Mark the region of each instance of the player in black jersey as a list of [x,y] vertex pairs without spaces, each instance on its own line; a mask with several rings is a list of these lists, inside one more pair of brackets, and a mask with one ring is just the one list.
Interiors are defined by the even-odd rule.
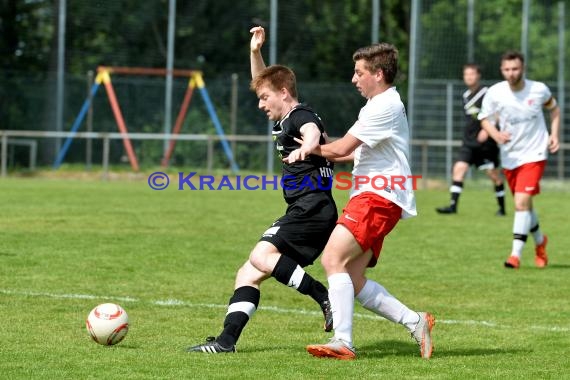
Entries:
[[[246,262],[238,271],[233,295],[230,299],[223,330],[218,337],[208,337],[206,343],[191,347],[186,351],[209,353],[235,352],[235,346],[243,329],[257,308],[259,303],[261,282],[270,277],[311,297],[320,305],[325,319],[324,330],[332,331],[332,313],[326,287],[303,270],[305,266],[311,265],[320,254],[336,224],[337,210],[331,193],[333,170],[333,164],[325,159],[309,153],[317,146],[325,143],[325,131],[321,120],[315,112],[307,106],[299,103],[297,95],[295,75],[288,67],[277,65],[265,67],[260,50],[265,38],[263,27],[257,27],[250,30],[253,34],[250,49],[252,77],[251,89],[255,91],[259,99],[259,108],[267,114],[269,119],[275,121],[273,132],[276,147],[281,157],[295,157],[296,163],[283,165],[283,193],[287,206],[286,214],[278,219],[265,231]],[[302,145],[295,140],[302,140]]]
[[475,64],[466,64],[463,68],[463,80],[468,88],[463,95],[463,103],[466,120],[462,145],[460,149],[458,160],[454,164],[452,176],[453,183],[450,188],[451,198],[449,206],[437,208],[436,211],[441,214],[457,214],[458,201],[463,188],[464,177],[471,165],[475,166],[480,170],[485,170],[488,176],[493,183],[496,197],[499,208],[496,215],[502,216],[506,215],[504,199],[505,194],[503,181],[500,176],[498,169],[499,161],[499,150],[495,141],[488,136],[487,132],[481,129],[481,124],[477,117],[480,110],[487,87],[481,86],[480,81],[481,76],[479,66]]

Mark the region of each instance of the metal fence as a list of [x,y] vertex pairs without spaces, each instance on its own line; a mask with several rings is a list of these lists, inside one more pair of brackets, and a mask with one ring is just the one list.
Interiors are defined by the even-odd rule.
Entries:
[[[527,0],[498,2],[475,0],[440,1],[436,0],[412,0],[411,21],[410,71],[408,85],[408,113],[414,139],[439,139],[449,141],[461,138],[464,124],[461,96],[465,89],[461,80],[464,63],[477,63],[482,69],[484,84],[491,85],[501,80],[499,68],[501,54],[508,49],[517,49],[525,54],[526,77],[545,82],[557,98],[561,111],[561,141],[570,141],[570,128],[564,128],[570,118],[570,100],[566,95],[570,87],[570,64],[570,50],[566,47],[570,34],[570,12],[565,1],[546,0],[542,1]],[[443,147],[429,147],[428,164],[431,173],[449,179],[452,165],[457,149],[448,143]],[[550,157],[545,176],[560,179],[570,177],[570,159],[563,151]],[[520,33],[507,33],[502,25],[515,25]],[[426,164],[416,155],[412,160],[415,167]]]
[[[112,150],[112,142],[124,139],[125,135],[118,133],[81,132],[75,133],[68,132],[24,131],[0,131],[0,178],[7,177],[9,172],[10,146],[19,145],[26,145],[29,149],[29,169],[33,170],[36,165],[35,160],[38,140],[70,137],[80,140],[92,140],[99,141],[102,147],[100,157],[96,159],[92,169],[101,167],[101,179],[109,178]],[[202,146],[200,153],[196,156],[197,162],[192,168],[201,168],[209,173],[215,170],[228,170],[230,164],[222,158],[219,143],[222,137],[212,134],[185,134],[177,135],[153,133],[131,133],[127,135],[133,141],[152,141],[156,144],[160,144],[174,140],[178,142],[192,142]],[[432,163],[434,151],[443,151],[461,146],[461,140],[425,139],[412,139],[410,145],[415,154],[417,165],[413,171],[415,175],[422,175],[419,184],[420,188],[426,188],[430,179],[441,179],[440,173],[434,172]],[[266,135],[225,135],[226,140],[237,145],[259,146],[271,142],[271,138]],[[560,153],[570,150],[570,143],[561,143]],[[243,161],[243,157],[237,156],[236,158],[240,166],[250,167]],[[92,164],[88,162],[84,166],[89,169]],[[160,163],[155,162],[152,170]],[[267,153],[264,148],[260,151]]]
[[[570,11],[567,0],[410,0],[403,2],[372,0],[351,0],[335,2],[314,2],[306,10],[300,2],[264,0],[236,4],[231,20],[218,17],[220,4],[206,0],[176,3],[176,43],[173,67],[204,70],[204,79],[227,135],[257,136],[267,133],[266,115],[256,109],[257,100],[248,88],[249,74],[247,47],[248,29],[252,24],[263,24],[277,36],[272,50],[277,62],[292,66],[296,70],[301,99],[313,106],[324,120],[330,135],[341,136],[353,123],[364,101],[350,83],[352,64],[350,57],[355,48],[379,39],[397,44],[400,50],[402,72],[397,85],[407,107],[414,143],[412,154],[412,170],[429,173],[430,177],[448,178],[462,132],[463,122],[460,97],[462,92],[461,71],[463,63],[474,61],[483,66],[483,76],[487,84],[500,81],[499,58],[504,49],[515,48],[527,52],[527,77],[548,83],[563,110],[562,141],[570,142],[570,128],[564,127],[570,119],[570,97],[565,96],[570,85],[570,50],[566,46],[570,40]],[[166,36],[171,34],[169,1],[149,1],[144,10],[137,2],[124,0],[60,1],[29,2],[47,17],[29,38],[45,39],[48,32],[53,42],[50,51],[33,50],[39,69],[34,72],[22,72],[16,67],[0,71],[0,128],[9,131],[58,131],[58,119],[63,119],[62,133],[69,131],[94,80],[88,73],[100,64],[127,66],[168,66]],[[163,78],[113,76],[113,82],[130,134],[163,134],[167,118],[166,101],[169,85],[171,113],[176,115],[188,82],[175,77],[170,84]],[[36,137],[35,148],[6,141],[4,166],[11,171],[29,168],[32,161],[39,167],[50,167],[58,152],[57,137]],[[207,141],[183,140],[177,148],[172,164],[178,166],[225,167],[225,156],[214,146],[209,163]],[[243,170],[267,170],[269,140],[263,141],[235,141],[234,149]],[[81,131],[112,135],[117,129],[106,95],[101,91],[93,101],[93,109]],[[105,152],[104,138],[81,138],[75,139],[64,162],[85,164],[88,169]],[[217,141],[204,102],[194,98],[183,127],[183,134],[211,135],[210,141]],[[150,51],[137,63],[121,49],[106,50],[105,39],[117,35],[124,45],[155,39],[159,48]],[[335,53],[338,64],[333,67],[312,67],[304,63],[305,54],[319,54],[319,44],[330,43],[331,39],[343,42]],[[133,141],[143,165],[154,165],[162,159],[164,139]],[[570,156],[563,151],[550,158],[546,176],[553,178],[570,178]],[[110,166],[128,167],[120,140],[109,139],[108,161]],[[347,31],[346,10],[356,11],[370,21]],[[409,34],[395,36],[390,28],[394,23],[409,24]],[[58,13],[66,2],[67,28],[58,29]],[[221,40],[227,43],[238,40],[244,51],[224,51]],[[210,54],[221,49],[225,55],[222,62],[209,62]],[[312,30],[303,30],[303,22],[320,25]],[[65,43],[65,53],[59,55],[56,42]],[[36,40],[21,40],[23,46],[36,46]],[[137,22],[119,22],[126,13]],[[113,30],[107,30],[109,18],[116,19]],[[264,51],[267,62],[271,59],[268,45]],[[327,77],[315,79],[315,73],[325,72]],[[30,139],[9,133],[10,139]],[[90,54],[95,51],[99,54],[97,62]],[[63,95],[63,107],[55,100]],[[275,171],[279,166],[277,159],[271,167]],[[183,36],[192,34],[189,42]]]
[[[457,158],[458,147],[450,143],[454,140],[461,139],[465,120],[461,96],[465,89],[463,84],[456,80],[423,80],[418,84],[415,94],[415,106],[414,139],[419,140],[425,139],[442,141],[444,146],[431,145],[428,152],[428,164],[431,175],[449,179],[453,162]],[[556,154],[550,155],[548,164],[545,173],[546,177],[561,179],[570,178],[570,157],[562,150]],[[570,141],[570,131],[561,127],[561,141]],[[416,168],[424,164],[423,158],[413,155],[413,163]],[[563,119],[570,120],[570,103],[563,108],[564,115]],[[552,92],[557,94],[557,85],[548,83]],[[491,81],[483,84],[492,85]]]

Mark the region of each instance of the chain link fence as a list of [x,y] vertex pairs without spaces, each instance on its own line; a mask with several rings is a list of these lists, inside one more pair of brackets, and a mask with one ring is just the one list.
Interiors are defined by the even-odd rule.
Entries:
[[[408,108],[414,141],[412,160],[414,171],[440,178],[448,177],[463,129],[461,71],[464,63],[473,61],[482,65],[485,84],[500,81],[499,58],[503,50],[521,47],[526,38],[529,78],[546,82],[558,98],[568,90],[569,66],[559,62],[570,62],[570,51],[564,46],[564,58],[558,55],[561,35],[570,42],[570,9],[558,0],[515,0],[495,1],[469,0],[412,0],[404,2],[379,0],[379,39],[393,43],[400,49],[401,71],[397,86]],[[299,1],[293,2],[277,1],[277,62],[291,66],[296,71],[301,99],[314,107],[324,120],[332,136],[340,136],[352,125],[364,101],[350,83],[353,67],[351,56],[356,48],[370,43],[374,0],[351,0],[340,2]],[[267,119],[257,108],[257,99],[249,89],[249,27],[261,24],[270,30],[271,1],[236,2],[229,14],[223,2],[196,0],[186,2],[178,0],[176,8],[174,68],[203,70],[206,86],[226,134],[263,135],[267,133]],[[94,81],[88,74],[100,65],[114,66],[165,67],[167,54],[168,0],[156,0],[144,4],[130,0],[66,1],[65,59],[63,131],[69,131]],[[61,1],[52,0],[45,2],[22,2],[41,23],[34,25],[24,19],[11,26],[20,36],[19,49],[1,52],[14,55],[13,62],[0,72],[0,130],[57,131],[57,63],[58,17]],[[160,133],[164,131],[165,107],[165,77],[111,75],[129,133]],[[106,92],[102,87],[94,99],[92,116],[86,118],[79,131],[116,132],[117,128]],[[205,168],[209,149],[203,141],[178,141],[171,164],[182,167]],[[239,141],[232,144],[239,166],[244,170],[265,170],[267,150],[264,143]],[[215,128],[198,93],[194,94],[181,133],[215,134]],[[100,165],[103,146],[102,140],[75,139],[65,159],[65,163]],[[137,140],[132,143],[142,166],[160,165],[164,143],[160,140]],[[18,170],[31,165],[28,145],[8,144],[8,170]],[[57,153],[56,138],[38,139],[37,166],[51,166]],[[551,156],[547,170],[547,177],[570,177],[570,153]],[[173,78],[171,120],[176,117],[188,84],[188,78]],[[111,140],[109,164],[128,168],[121,140]],[[216,145],[213,164],[216,169],[229,166],[221,148]],[[565,121],[570,120],[568,96],[561,103]],[[18,70],[18,61],[37,67],[33,72]],[[570,141],[569,128],[563,128],[563,141]],[[269,62],[269,43],[264,48],[264,58]],[[6,34],[7,25],[0,25]]]
[[[466,89],[462,82],[462,68],[465,63],[475,62],[481,66],[483,83],[489,86],[502,80],[499,68],[501,53],[512,48],[526,53],[526,77],[545,82],[558,99],[563,115],[563,123],[570,121],[570,99],[565,95],[569,89],[570,69],[566,63],[570,62],[570,52],[564,42],[570,37],[570,12],[562,1],[512,1],[494,2],[469,0],[444,2],[435,0],[417,1],[417,29],[412,39],[416,38],[416,73],[408,102],[413,108],[407,111],[412,114],[413,137],[420,140],[424,139],[443,140],[449,142],[442,146],[430,146],[426,155],[414,154],[413,161],[415,168],[427,165],[429,176],[445,177],[449,179],[451,168],[459,148],[450,146],[449,140],[460,140],[463,132],[464,120],[461,97]],[[566,178],[570,175],[570,154],[564,152],[567,148],[551,156],[545,173],[545,177]],[[561,124],[561,141],[570,141],[570,130]],[[428,163],[421,162],[427,157]]]

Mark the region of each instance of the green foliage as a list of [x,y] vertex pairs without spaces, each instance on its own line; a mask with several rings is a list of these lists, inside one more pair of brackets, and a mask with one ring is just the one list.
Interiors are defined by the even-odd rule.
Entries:
[[[293,67],[296,73],[302,101],[307,102],[322,116],[331,135],[340,136],[352,125],[364,101],[350,82],[353,71],[352,53],[358,48],[371,42],[371,0],[324,1],[320,0],[278,1],[277,62]],[[265,133],[267,124],[263,113],[258,111],[255,96],[247,89],[250,76],[248,50],[251,25],[266,26],[268,41],[262,52],[268,63],[270,33],[268,0],[218,1],[177,1],[174,67],[203,70],[208,89],[226,133],[230,133],[229,127],[231,74],[239,73],[237,130],[239,134]],[[86,96],[85,73],[101,65],[164,67],[166,63],[168,0],[156,0],[144,3],[133,0],[75,0],[67,2],[65,68],[64,130],[69,130]],[[5,0],[0,2],[0,129],[54,130],[56,125],[56,80],[58,13],[59,2],[54,0],[17,1]],[[467,59],[467,0],[422,0],[418,47],[419,79],[460,80],[462,66]],[[522,5],[520,0],[475,0],[475,60],[483,66],[483,78],[488,81],[500,79],[498,58],[505,49],[520,47]],[[117,75],[112,78],[129,131],[164,131],[164,77],[138,77]],[[558,68],[557,46],[558,0],[530,2],[528,76],[533,79],[553,82]],[[393,43],[400,51],[400,73],[396,83],[405,103],[407,99],[407,81],[410,34],[410,1],[381,0],[379,40]],[[416,126],[412,126],[417,138],[423,131],[431,137],[439,135],[441,120],[428,105],[422,110],[416,98]],[[94,131],[116,131],[116,125],[103,87],[95,99]],[[195,93],[185,131],[212,133],[213,127],[199,95]],[[174,78],[173,119],[177,113],[187,84],[187,78]],[[160,156],[160,144],[150,142],[138,143],[148,163]],[[54,160],[53,141],[45,141],[40,148],[40,165]],[[84,159],[83,142],[74,141],[68,158],[72,163]],[[118,160],[124,155],[120,141],[112,145],[112,160]],[[418,97],[428,90],[430,98],[443,98],[440,90],[418,88]],[[176,157],[177,162],[184,162],[183,156],[196,161],[194,153],[184,152]],[[239,152],[245,162],[256,162],[245,152]],[[570,26],[570,10],[567,6],[565,23]],[[570,28],[566,27],[566,41],[570,41]],[[570,62],[570,49],[566,49],[566,62]],[[420,113],[429,114],[429,120],[422,120]],[[570,77],[570,65],[566,65],[566,78]]]
[[[467,0],[434,0],[423,3],[421,22],[420,43],[421,54],[419,76],[428,79],[446,79],[460,76],[462,66],[467,60]],[[474,15],[475,34],[474,39],[474,60],[482,66],[484,78],[500,78],[499,64],[502,53],[510,49],[521,50],[522,2],[518,0],[487,0],[475,2]],[[528,31],[529,33],[527,74],[529,78],[542,81],[555,80],[558,67],[558,9],[556,0],[555,1],[533,2],[530,10]],[[568,24],[570,18],[566,16],[566,39],[570,34]],[[567,59],[570,58],[567,50]]]
[[[157,0],[142,6],[136,0],[96,1],[79,0],[67,3],[66,44],[66,71],[81,75],[99,65],[144,66],[163,67],[166,59],[166,34],[168,19],[168,0]],[[346,81],[352,71],[351,55],[354,50],[370,41],[371,5],[369,0],[354,0],[338,2],[305,0],[292,2],[280,2],[278,9],[278,61],[294,67],[301,81]],[[235,72],[245,74],[249,73],[247,54],[250,26],[261,24],[269,28],[269,1],[230,2],[226,1],[209,1],[177,2],[175,39],[177,67],[203,69],[209,79]],[[55,68],[58,5],[56,1],[23,1],[5,0],[0,8],[0,26],[2,30],[0,41],[0,64],[4,69],[44,73]],[[466,60],[467,30],[467,0],[431,0],[421,2],[422,11],[420,36],[421,46],[421,72],[428,78],[449,77],[449,72]],[[487,77],[497,77],[497,57],[507,48],[520,48],[522,6],[520,0],[488,0],[475,2],[476,61],[483,63]],[[558,2],[554,0],[532,3],[529,27],[530,75],[540,80],[554,78],[556,65],[557,29]],[[400,51],[402,78],[406,78],[410,27],[410,1],[382,0],[381,5],[380,39],[396,44]]]
[[[438,320],[434,331],[435,351],[431,361],[420,360],[417,347],[403,328],[376,318],[357,304],[354,331],[358,359],[352,363],[311,358],[304,350],[306,344],[326,341],[329,334],[322,333],[320,312],[313,301],[270,279],[263,283],[260,308],[244,331],[236,355],[189,355],[183,349],[221,331],[226,304],[232,292],[235,274],[262,232],[286,208],[279,191],[177,191],[174,183],[165,191],[151,191],[145,180],[107,182],[54,179],[10,179],[0,181],[3,202],[0,223],[0,316],[3,320],[0,371],[5,379],[118,378],[132,379],[161,378],[239,379],[404,378],[565,378],[570,368],[567,358],[567,335],[570,328],[568,299],[570,261],[564,252],[570,241],[567,232],[568,203],[561,202],[568,193],[546,190],[534,202],[541,215],[541,226],[549,235],[550,266],[542,270],[534,269],[532,246],[525,249],[521,270],[505,270],[501,265],[511,246],[512,204],[508,203],[509,218],[495,218],[493,193],[470,186],[462,196],[461,214],[449,217],[438,216],[433,209],[448,200],[447,191],[417,191],[420,216],[401,222],[385,241],[380,264],[369,272],[370,278],[378,281],[410,307],[433,312]],[[125,340],[115,347],[101,347],[90,340],[84,326],[85,317],[96,304],[115,301],[125,308],[132,324]],[[327,282],[320,264],[307,268],[319,280]],[[346,203],[347,193],[335,193],[339,209]]]
[[[67,3],[66,36],[66,70],[72,74],[82,74],[100,65],[164,67],[166,56],[166,33],[168,21],[168,0],[152,1],[142,7],[138,1],[130,0],[113,1],[105,0],[95,2],[79,0]],[[354,50],[370,41],[370,1],[356,0],[337,2],[306,0],[297,2],[279,2],[278,61],[294,67],[302,80],[346,80],[352,71],[351,55]],[[249,28],[254,25],[265,25],[269,36],[269,2],[257,0],[251,2],[205,1],[177,2],[177,10],[175,43],[177,67],[203,69],[209,78],[230,72],[248,73]],[[12,0],[0,9],[0,20],[5,32],[0,36],[1,64],[5,69],[26,71],[33,70],[45,72],[55,69],[55,60],[48,59],[57,52],[58,3],[53,1],[17,2]],[[401,52],[405,51],[408,5],[394,0],[382,2],[383,11],[380,36],[388,36],[401,46]],[[270,53],[268,45],[263,54]]]
[[43,73],[47,71],[52,48],[53,38],[57,30],[57,24],[52,21],[55,19],[51,1],[31,1],[3,0],[0,4],[0,66],[5,70],[12,70],[16,69]]

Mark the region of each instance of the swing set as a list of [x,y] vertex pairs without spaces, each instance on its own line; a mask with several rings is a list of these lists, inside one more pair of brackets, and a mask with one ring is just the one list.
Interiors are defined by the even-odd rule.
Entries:
[[[64,142],[53,164],[53,169],[59,169],[69,149],[74,137],[80,127],[95,96],[101,84],[103,84],[119,130],[123,135],[122,141],[133,171],[139,171],[138,161],[130,140],[125,122],[111,80],[111,74],[126,75],[165,76],[169,73],[166,69],[158,68],[126,67],[119,67],[99,66],[94,82],[90,89],[90,94],[83,105],[71,128],[71,134]],[[233,172],[239,171],[239,167],[235,161],[232,150],[226,138],[222,127],[205,85],[201,71],[173,69],[171,72],[173,76],[189,78],[186,91],[171,134],[176,135],[180,133],[195,88],[197,88],[205,104],[210,117],[220,138],[223,149]],[[171,139],[161,163],[163,167],[167,166],[174,151],[177,139]]]

